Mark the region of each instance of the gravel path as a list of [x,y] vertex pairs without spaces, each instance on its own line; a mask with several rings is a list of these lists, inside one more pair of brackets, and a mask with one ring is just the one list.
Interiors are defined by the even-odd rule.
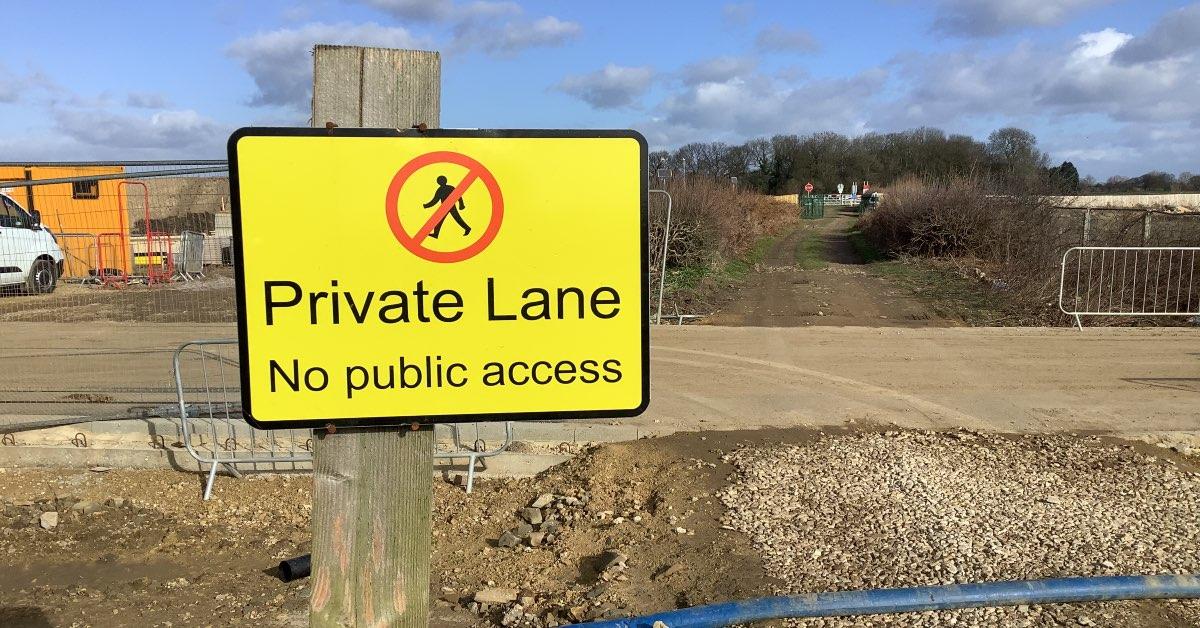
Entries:
[[[827,436],[804,445],[744,448],[725,457],[737,468],[736,481],[719,495],[729,510],[723,523],[747,534],[763,556],[769,574],[788,584],[780,594],[1084,575],[1200,573],[1200,475],[1166,460],[1146,456],[1125,445],[1115,446],[1095,438],[1041,437],[1010,438],[970,433],[890,432],[847,436]],[[956,625],[1050,626],[1063,625],[1141,626],[1198,625],[1200,604],[1193,602],[1118,603],[964,610],[865,618],[797,621],[800,626],[933,626]]]

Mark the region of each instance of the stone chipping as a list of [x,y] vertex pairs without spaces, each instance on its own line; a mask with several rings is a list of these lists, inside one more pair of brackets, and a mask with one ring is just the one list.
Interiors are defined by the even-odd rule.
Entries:
[[[1008,436],[968,433],[892,432],[823,436],[802,445],[744,447],[724,456],[737,469],[730,485],[718,494],[728,510],[721,523],[748,536],[762,555],[769,574],[781,581],[780,594],[1076,576],[1200,573],[1200,475],[1170,459],[1145,455],[1130,445],[1092,437],[1060,436]],[[1198,625],[1200,606],[1194,601],[1005,607],[852,618],[792,620],[798,626],[1049,626],[1068,625],[1143,626],[1148,612],[1157,618],[1154,625]]]

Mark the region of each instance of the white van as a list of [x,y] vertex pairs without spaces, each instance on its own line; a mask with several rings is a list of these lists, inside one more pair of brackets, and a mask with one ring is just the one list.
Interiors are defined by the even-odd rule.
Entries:
[[29,213],[5,193],[0,193],[0,288],[22,287],[28,293],[49,293],[54,291],[63,270],[64,254],[51,230],[40,225],[40,214],[36,211]]

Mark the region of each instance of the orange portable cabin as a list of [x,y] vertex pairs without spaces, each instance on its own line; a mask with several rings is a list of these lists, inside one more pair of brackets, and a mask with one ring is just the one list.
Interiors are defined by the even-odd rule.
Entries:
[[6,181],[38,180],[83,177],[124,173],[123,166],[69,165],[44,166],[0,163],[0,189],[29,210],[39,210],[44,225],[54,233],[65,255],[64,278],[85,278],[96,275],[102,262],[104,272],[111,274],[129,274],[132,270],[129,257],[130,245],[130,222],[125,188],[119,180],[98,180],[19,187],[4,185]]

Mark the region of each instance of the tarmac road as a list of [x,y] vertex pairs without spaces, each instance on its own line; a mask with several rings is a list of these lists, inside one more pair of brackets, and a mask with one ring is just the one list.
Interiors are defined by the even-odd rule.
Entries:
[[[654,328],[652,335],[652,403],[646,414],[633,420],[589,422],[597,426],[617,423],[643,434],[690,430],[742,429],[763,426],[833,426],[850,422],[924,428],[962,427],[1014,432],[1099,431],[1122,433],[1200,430],[1200,330],[1183,329],[920,328],[814,327],[784,328],[687,326]],[[0,425],[25,418],[59,415],[113,416],[175,401],[170,359],[173,348],[188,339],[229,337],[234,332],[229,324],[5,323],[5,340],[0,347]]]

